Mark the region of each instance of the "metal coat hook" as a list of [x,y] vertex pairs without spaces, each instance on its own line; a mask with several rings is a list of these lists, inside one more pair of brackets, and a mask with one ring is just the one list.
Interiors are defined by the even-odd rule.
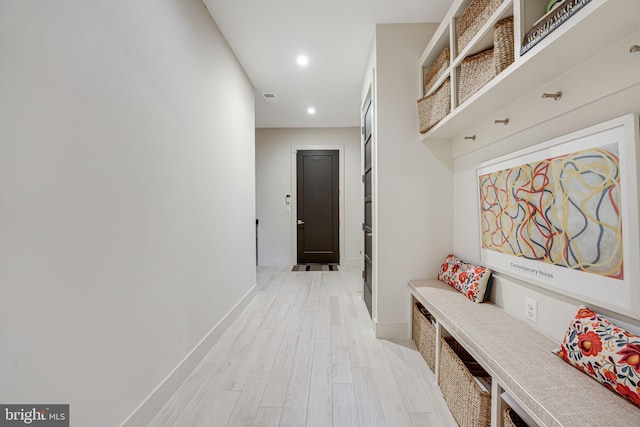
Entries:
[[499,124],[501,123],[505,125],[508,125],[510,121],[509,118],[506,118],[501,120],[497,119],[494,120],[494,124]]
[[640,45],[632,45],[629,50],[630,53],[640,52]]
[[543,100],[545,98],[552,98],[556,101],[560,100],[563,94],[561,91],[559,91],[555,93],[543,93],[542,96]]
[[475,141],[476,140],[476,136],[475,134],[471,136],[465,136],[464,139],[467,140],[471,140]]

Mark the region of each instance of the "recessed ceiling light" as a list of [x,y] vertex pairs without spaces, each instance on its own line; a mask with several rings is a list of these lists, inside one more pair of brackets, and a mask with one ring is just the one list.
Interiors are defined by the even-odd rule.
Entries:
[[297,63],[301,66],[305,66],[307,65],[309,61],[308,57],[304,56],[305,55],[300,55],[297,59]]
[[310,106],[307,110],[307,113],[310,115],[314,115],[316,111],[315,108],[311,107]]

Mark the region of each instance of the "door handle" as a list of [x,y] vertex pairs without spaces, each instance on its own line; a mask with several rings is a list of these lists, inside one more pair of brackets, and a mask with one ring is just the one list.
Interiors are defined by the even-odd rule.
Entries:
[[304,221],[300,219],[297,220],[297,225],[304,225]]

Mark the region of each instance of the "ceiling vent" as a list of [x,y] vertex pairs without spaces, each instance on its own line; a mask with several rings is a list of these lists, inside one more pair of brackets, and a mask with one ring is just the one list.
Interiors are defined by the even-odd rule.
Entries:
[[277,102],[277,99],[275,94],[273,93],[263,93],[263,96],[266,102],[269,103]]

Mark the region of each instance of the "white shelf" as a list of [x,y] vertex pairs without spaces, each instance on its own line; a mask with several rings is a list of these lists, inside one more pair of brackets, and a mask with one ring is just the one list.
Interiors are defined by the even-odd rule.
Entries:
[[419,62],[423,68],[428,68],[429,65],[433,63],[442,50],[450,46],[450,35],[451,25],[455,17],[456,11],[468,5],[471,0],[455,0],[453,4],[444,17],[441,23],[425,48]]
[[513,16],[513,0],[507,0],[502,4],[472,39],[469,43],[456,57],[452,62],[454,67],[459,65],[466,57],[479,53],[493,47],[494,41],[494,34],[493,29],[495,24],[501,20],[510,16]]
[[427,93],[425,93],[425,96],[430,94],[434,92],[443,84],[446,79],[450,77],[451,71],[451,66],[450,66],[435,80],[433,85]]
[[[521,57],[516,54],[515,62],[461,105],[454,108],[449,115],[421,137],[422,141],[439,140],[450,140],[472,125],[507,106],[556,77],[573,69],[593,56],[629,36],[639,29],[637,20],[640,15],[640,0],[592,0],[562,25]],[[508,1],[494,15],[497,21],[509,8]],[[520,16],[514,16],[515,25],[533,20]],[[480,46],[484,36],[478,35],[475,46]],[[529,30],[516,29],[515,34],[523,34]],[[518,12],[524,8],[520,4],[513,11]],[[431,54],[425,51],[423,58],[430,58]],[[451,66],[450,71],[453,76],[456,68]],[[472,48],[461,53],[472,52]],[[453,60],[454,65],[458,59]]]

